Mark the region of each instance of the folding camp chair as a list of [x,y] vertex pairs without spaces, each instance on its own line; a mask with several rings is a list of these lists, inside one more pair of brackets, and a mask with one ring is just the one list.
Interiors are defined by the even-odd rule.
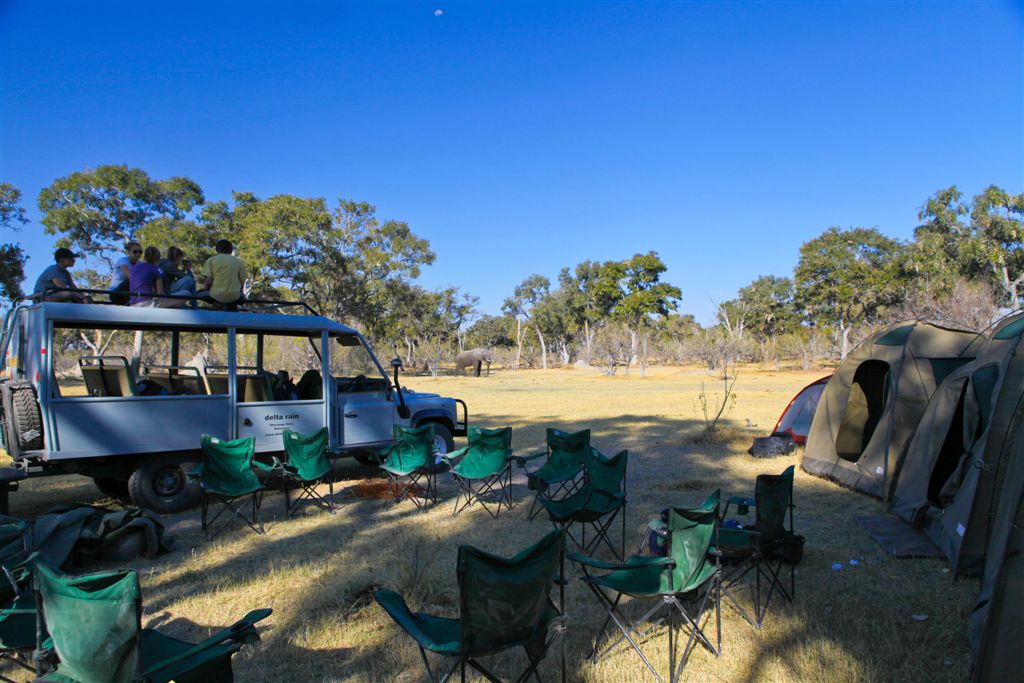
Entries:
[[[327,455],[329,433],[326,427],[311,434],[302,434],[289,430],[283,432],[284,451],[286,459],[281,465],[280,472],[284,480],[285,503],[287,513],[292,514],[298,510],[303,500],[309,500],[333,514],[334,510],[332,501],[334,478],[332,464]],[[326,499],[317,492],[316,487],[322,480],[328,484],[330,498]],[[290,500],[290,484],[297,484],[301,490],[295,500]]]
[[[537,492],[528,514],[528,519],[533,519],[541,510],[540,504],[541,498],[556,499],[570,494],[578,488],[578,481],[583,472],[583,462],[590,443],[590,429],[570,433],[548,427],[546,434],[546,451],[524,456],[514,456],[514,460],[526,471],[528,488]],[[526,463],[544,458],[544,463],[532,470],[526,467]]]
[[[0,659],[7,659],[23,669],[36,673],[36,668],[31,655],[36,645],[36,607],[30,579],[30,566],[37,553],[30,554],[28,548],[28,524],[23,520],[0,516],[0,607]],[[0,681],[16,681],[0,674]]]
[[[258,516],[264,489],[254,470],[258,469],[268,473],[275,473],[274,468],[254,460],[255,439],[251,437],[233,440],[224,440],[208,435],[202,435],[202,462],[187,475],[198,482],[202,495],[201,502],[202,528],[208,540],[212,539],[232,521],[237,518],[258,534],[264,533],[264,528]],[[211,500],[221,503],[221,507],[213,517],[209,519],[209,507]],[[226,512],[231,512],[230,516],[214,529],[215,522]],[[247,515],[244,508],[251,503],[251,514]]]
[[[609,614],[595,638],[591,659],[595,662],[612,651],[625,641],[632,647],[658,681],[665,681],[640,646],[662,622],[668,626],[669,652],[669,682],[678,681],[693,648],[698,641],[717,657],[721,651],[720,594],[721,570],[711,551],[718,526],[719,498],[717,491],[699,508],[669,508],[666,521],[657,520],[657,533],[666,540],[665,556],[634,555],[622,563],[603,562],[581,554],[570,554],[568,558],[582,568],[585,582]],[[657,599],[656,603],[631,624],[619,604],[623,596],[642,599]],[[717,636],[714,646],[704,630],[704,623],[710,607],[714,607]],[[613,642],[599,652],[600,640],[612,621],[622,634]],[[689,631],[688,640],[677,666],[678,639],[675,632],[685,624]],[[608,572],[597,575],[592,570]]]
[[56,661],[55,669],[37,680],[41,682],[67,683],[166,683],[173,680],[179,683],[227,683],[232,681],[231,657],[245,644],[259,640],[254,624],[270,615],[272,609],[260,609],[249,612],[243,619],[198,644],[183,641],[141,626],[142,607],[140,586],[136,572],[131,570],[117,570],[74,576],[60,575],[38,564],[34,571],[39,621],[49,635],[48,642],[39,641],[40,657]]
[[[593,554],[603,541],[620,561],[625,555],[626,493],[626,469],[629,451],[623,451],[608,460],[595,449],[588,447],[584,461],[585,475],[582,486],[566,498],[559,500],[539,499],[554,527],[565,529],[569,537],[582,552]],[[621,550],[616,548],[608,536],[613,522],[621,513],[622,545]],[[587,541],[587,527],[594,531],[593,537]],[[574,533],[573,525],[579,526]]]
[[[396,504],[409,497],[420,510],[425,510],[428,502],[436,504],[437,499],[434,446],[434,428],[432,423],[427,423],[419,427],[413,428],[397,425],[393,427],[394,442],[392,446],[381,450],[373,454],[389,482],[397,491],[392,503]],[[423,500],[418,499],[417,490],[422,490]]]
[[[728,516],[730,505],[737,505],[737,514],[746,515],[751,507],[755,507],[755,524],[746,527],[734,526],[727,521],[721,528],[718,548],[721,552],[726,566],[722,592],[748,623],[760,629],[773,596],[777,592],[791,603],[795,592],[795,565],[802,551],[802,539],[793,533],[793,489],[794,467],[790,466],[780,475],[758,474],[755,485],[755,495],[753,499],[735,496],[728,499],[723,518]],[[739,604],[734,595],[734,586],[753,570],[754,574],[753,600],[754,618]],[[780,578],[785,563],[791,564],[788,590]],[[767,581],[767,588],[762,590],[762,581]],[[788,529],[786,522],[788,510]]]
[[[459,493],[456,498],[453,516],[477,501],[492,517],[497,518],[502,505],[511,510],[511,428],[485,429],[470,426],[468,433],[469,446],[441,456],[449,465],[454,478],[459,486]],[[493,512],[488,506],[484,497],[492,493],[498,493],[498,500]]]
[[[503,558],[466,545],[459,546],[457,566],[460,612],[460,618],[448,618],[410,611],[402,596],[390,590],[378,590],[373,597],[403,630],[416,641],[430,681],[435,681],[426,651],[455,659],[438,680],[443,683],[458,673],[464,682],[467,664],[490,681],[499,681],[481,662],[479,658],[522,646],[529,660],[526,670],[515,680],[521,682],[533,677],[540,681],[538,667],[557,635],[562,637],[562,680],[565,681],[564,602],[563,557],[564,553],[564,531],[555,530],[530,547],[511,558]],[[554,583],[559,584],[559,605],[555,605],[549,595]]]

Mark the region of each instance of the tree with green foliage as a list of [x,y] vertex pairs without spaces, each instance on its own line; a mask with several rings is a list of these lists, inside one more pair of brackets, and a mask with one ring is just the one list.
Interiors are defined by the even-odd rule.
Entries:
[[574,306],[574,292],[561,287],[547,293],[533,306],[532,315],[534,324],[541,333],[539,337],[546,340],[558,350],[563,365],[570,363],[572,342],[580,329],[579,323],[580,319],[579,312]]
[[[24,295],[20,284],[24,278],[24,269],[27,258],[19,244],[4,241],[5,235],[0,235],[0,297],[12,303]],[[24,208],[20,206],[21,191],[11,183],[0,183],[0,233],[8,230],[17,231],[28,222]]]
[[[632,361],[638,358],[639,331],[651,324],[655,318],[666,316],[677,308],[681,292],[678,287],[661,281],[661,276],[667,269],[656,252],[651,251],[645,254],[635,254],[632,258],[621,261],[610,261],[603,264],[596,288],[597,300],[608,304],[611,317],[625,326],[630,335]],[[642,363],[641,372],[646,371]]]
[[1003,303],[1015,311],[1021,308],[1024,291],[1024,193],[1012,195],[992,184],[974,198],[971,213],[972,232],[979,243],[980,256],[991,270],[995,282],[1002,294]]
[[169,222],[184,221],[191,212],[204,203],[203,193],[198,184],[186,177],[174,177],[163,180],[152,179],[144,170],[121,165],[107,165],[76,172],[55,181],[40,192],[38,202],[47,234],[59,235],[59,244],[112,263],[112,255],[121,251],[124,242],[140,239],[140,231],[148,224],[159,219]]
[[466,345],[471,348],[512,348],[516,346],[515,336],[516,332],[514,320],[508,316],[502,315],[498,316],[485,314],[476,319],[473,323],[465,332]]
[[[548,293],[551,284],[547,277],[537,274],[533,274],[527,278],[515,288],[512,295],[503,302],[502,311],[516,320],[516,336],[517,348],[515,364],[516,370],[520,366],[525,335],[524,322],[531,323],[531,311]],[[546,350],[546,345],[542,329],[534,323],[534,327],[542,352],[542,366],[547,369]]]
[[800,247],[800,259],[795,271],[795,300],[813,324],[834,329],[838,338],[841,358],[845,358],[849,351],[849,334],[855,324],[873,321],[883,309],[897,299],[900,243],[882,235],[876,228],[853,228],[846,230],[832,227]]
[[599,262],[587,260],[576,265],[573,269],[563,268],[559,275],[560,288],[567,294],[567,305],[572,312],[577,326],[582,328],[583,340],[583,357],[588,362],[592,362],[594,337],[596,329],[609,315],[618,292],[606,292],[599,286],[603,265]]

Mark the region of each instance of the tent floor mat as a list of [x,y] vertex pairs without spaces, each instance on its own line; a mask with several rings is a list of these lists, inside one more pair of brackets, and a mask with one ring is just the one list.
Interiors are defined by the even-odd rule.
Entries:
[[928,537],[923,531],[916,529],[901,519],[893,515],[887,514],[878,516],[854,516],[855,521],[889,554],[895,557],[906,558],[941,558],[945,555]]

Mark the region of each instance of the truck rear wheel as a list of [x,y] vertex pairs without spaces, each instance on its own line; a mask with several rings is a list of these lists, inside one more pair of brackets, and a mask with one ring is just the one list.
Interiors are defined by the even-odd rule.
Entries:
[[183,511],[197,505],[200,499],[200,488],[188,480],[187,473],[196,465],[196,461],[187,456],[168,454],[147,457],[141,460],[129,479],[128,486],[131,499],[137,506],[160,513],[173,513]]

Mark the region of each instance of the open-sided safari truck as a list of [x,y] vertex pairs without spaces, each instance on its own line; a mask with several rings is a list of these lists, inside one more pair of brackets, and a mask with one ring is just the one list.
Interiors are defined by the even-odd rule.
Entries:
[[368,450],[391,444],[394,425],[435,424],[437,452],[451,451],[453,435],[465,435],[468,417],[464,401],[400,388],[398,381],[399,360],[392,361],[393,382],[360,332],[318,315],[71,304],[21,302],[5,316],[0,341],[0,413],[4,448],[29,475],[76,473],[92,477],[103,492],[115,495],[129,494],[137,505],[167,513],[190,507],[199,495],[184,474],[198,460],[201,435],[206,433],[227,439],[255,436],[257,454],[282,451],[282,430],[309,432],[328,426],[332,452],[363,459]]

